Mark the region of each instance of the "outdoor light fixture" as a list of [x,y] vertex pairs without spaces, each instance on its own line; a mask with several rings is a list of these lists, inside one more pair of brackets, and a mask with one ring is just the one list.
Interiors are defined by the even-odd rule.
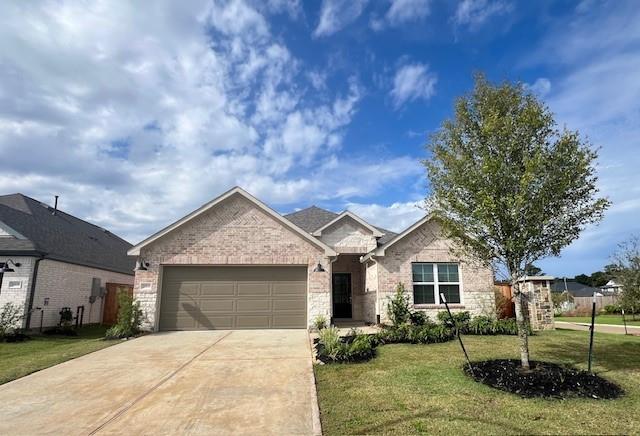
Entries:
[[14,267],[20,267],[21,265],[21,263],[17,263],[12,260],[13,259],[8,259],[0,269],[0,273],[5,273],[14,272],[15,270],[9,266],[9,263],[13,264]]
[[318,263],[314,269],[313,268],[313,272],[324,272],[326,271],[323,267],[319,261]]
[[136,265],[134,269],[134,271],[147,271],[148,269],[149,263],[145,261],[141,258],[138,258],[137,262],[136,260]]

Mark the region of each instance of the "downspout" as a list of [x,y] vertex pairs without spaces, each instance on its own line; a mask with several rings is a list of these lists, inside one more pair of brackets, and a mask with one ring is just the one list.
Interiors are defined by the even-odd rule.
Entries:
[[26,322],[26,329],[30,328],[31,317],[36,287],[37,274],[40,261],[44,259],[46,255],[42,254],[36,260],[33,269],[32,274],[30,290],[28,303],[27,307]]

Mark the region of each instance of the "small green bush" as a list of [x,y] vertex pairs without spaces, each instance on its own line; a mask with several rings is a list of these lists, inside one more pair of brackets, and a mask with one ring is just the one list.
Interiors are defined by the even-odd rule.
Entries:
[[413,311],[411,312],[410,313],[410,320],[411,324],[419,326],[424,325],[428,322],[429,318],[428,317],[424,312],[420,311]]
[[385,328],[377,334],[377,339],[381,344],[398,343],[408,343],[423,344],[447,342],[455,337],[455,331],[446,325],[428,322],[420,326],[407,324]]
[[477,316],[468,322],[464,333],[475,335],[492,335],[496,334],[496,320],[488,316]]
[[355,333],[355,335],[341,338],[336,327],[322,329],[319,334],[318,345],[316,348],[320,360],[326,363],[351,362],[368,360],[374,356],[377,343],[376,339],[371,335]]
[[622,306],[618,304],[613,304],[611,305],[605,305],[604,308],[604,312],[608,314],[620,314],[622,311]]
[[106,331],[105,336],[108,339],[115,339],[126,338],[137,335],[139,333],[142,320],[142,313],[139,302],[133,300],[133,297],[128,292],[120,291],[118,294],[118,311],[116,324],[111,327]]
[[0,311],[0,341],[4,340],[9,337],[17,334],[20,327],[20,324],[24,316],[22,307],[7,301],[2,307]]
[[323,315],[318,315],[314,320],[314,327],[319,331],[326,328],[327,326],[327,318]]
[[409,301],[403,283],[398,283],[395,294],[390,298],[387,310],[387,314],[393,325],[396,326],[409,322],[411,310],[410,310]]
[[452,328],[457,326],[460,330],[461,333],[465,333],[467,329],[471,317],[469,311],[458,312],[452,314],[453,318],[452,318],[447,311],[440,311],[437,316],[438,320],[443,324],[447,325]]

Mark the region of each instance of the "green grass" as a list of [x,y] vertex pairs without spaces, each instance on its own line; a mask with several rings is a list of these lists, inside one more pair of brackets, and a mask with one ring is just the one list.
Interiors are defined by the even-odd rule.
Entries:
[[[378,348],[378,357],[366,363],[359,364],[315,365],[323,432],[328,435],[393,433],[398,434],[542,434],[633,434],[639,431],[638,411],[640,407],[640,338],[621,335],[596,334],[594,349],[594,368],[600,375],[621,385],[627,392],[621,399],[613,400],[570,399],[566,400],[526,399],[477,383],[464,375],[461,369],[464,361],[457,341],[430,345],[386,345]],[[533,359],[572,364],[586,370],[588,333],[575,331],[543,332],[529,339]],[[519,357],[517,338],[509,336],[465,336],[464,341],[472,360]]]
[[0,343],[0,384],[22,377],[34,372],[118,343],[120,341],[102,341],[106,327],[95,325],[80,328],[78,337],[45,336],[35,335],[31,339],[24,342],[12,343]]
[[[601,315],[597,315],[595,319],[595,324],[602,324],[623,325],[622,315],[608,314],[603,314]],[[591,317],[589,316],[567,317],[569,316],[556,316],[555,319],[557,321],[572,322],[576,323],[591,323]],[[632,317],[633,316],[627,315],[626,318],[627,325],[640,326],[640,320],[637,316],[635,322]]]

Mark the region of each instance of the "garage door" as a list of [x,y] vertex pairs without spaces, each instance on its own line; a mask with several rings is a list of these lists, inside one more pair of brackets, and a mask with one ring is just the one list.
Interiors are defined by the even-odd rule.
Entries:
[[164,267],[160,311],[160,330],[248,329],[273,328],[306,328],[306,318],[307,267],[290,266],[282,267],[268,267],[223,266],[219,267]]

